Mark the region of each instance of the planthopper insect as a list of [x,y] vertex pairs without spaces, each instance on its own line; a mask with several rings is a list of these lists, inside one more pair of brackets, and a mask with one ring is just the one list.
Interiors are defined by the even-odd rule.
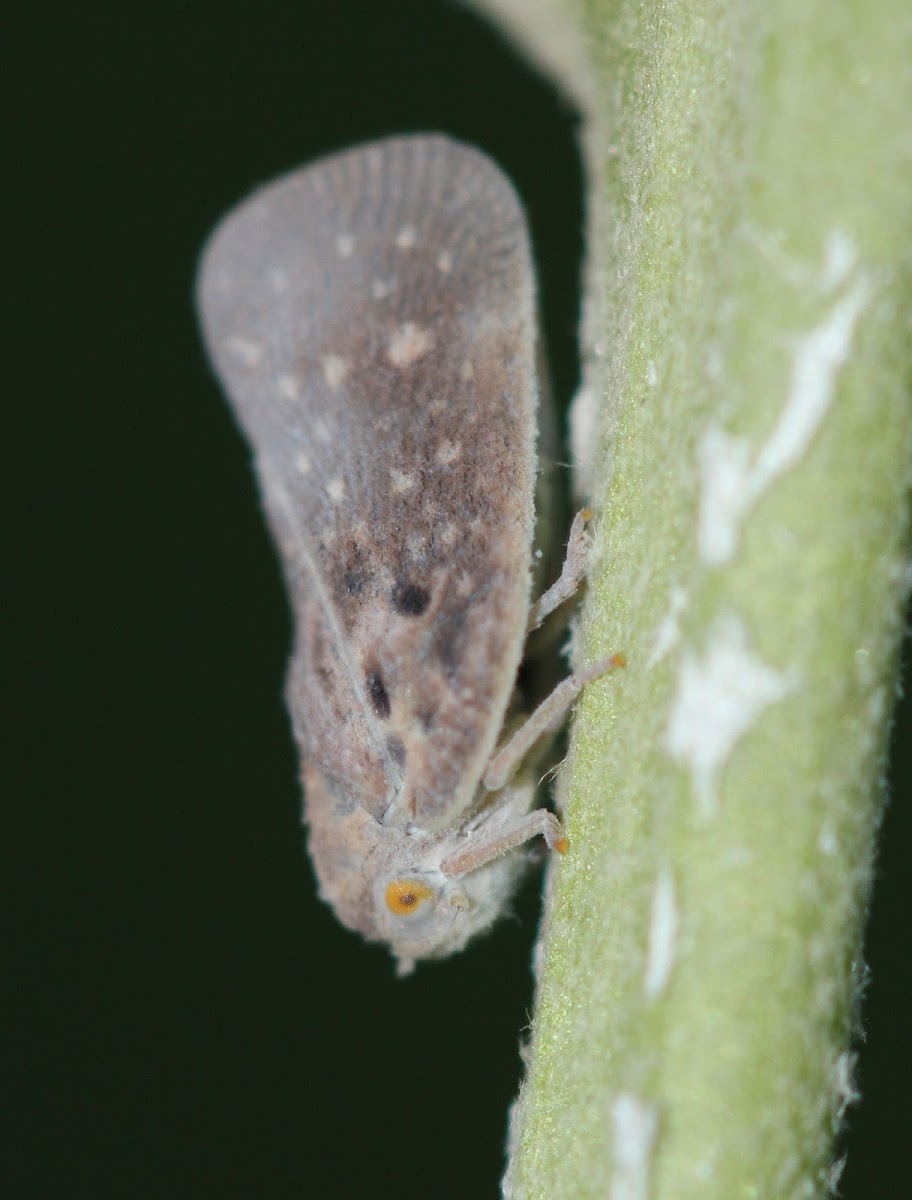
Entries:
[[527,633],[576,590],[586,569],[585,513],[575,520],[562,576],[535,605],[531,605],[538,390],[534,279],[525,218],[512,185],[485,154],[441,135],[395,137],[337,154],[262,187],[219,223],[204,251],[198,284],[198,302],[208,355],[253,449],[264,505],[281,557],[297,628],[286,694],[301,752],[308,842],[322,894],[346,926],[389,946],[405,974],[417,959],[456,952],[501,912],[528,856],[517,849],[538,833],[556,850],[567,848],[556,816],[534,806],[535,778],[521,769],[534,742],[559,725],[582,686],[621,661],[606,659],[567,679],[501,742]]

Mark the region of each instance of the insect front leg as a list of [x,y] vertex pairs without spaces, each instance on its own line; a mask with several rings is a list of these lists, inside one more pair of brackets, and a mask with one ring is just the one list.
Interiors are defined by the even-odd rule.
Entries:
[[481,867],[540,834],[550,849],[564,852],[568,845],[556,816],[545,808],[528,812],[534,800],[536,786],[531,780],[504,789],[502,794],[484,814],[484,818],[469,830],[458,848],[447,855],[440,863],[440,871],[449,878],[457,878]]
[[444,875],[453,878],[477,869],[540,834],[550,849],[563,853],[569,847],[558,818],[547,809],[528,811],[534,800],[535,786],[532,781],[510,786],[510,781],[531,748],[539,738],[558,729],[584,686],[607,672],[625,665],[623,657],[616,655],[599,661],[588,668],[564,679],[508,739],[492,759],[481,783],[489,791],[502,793],[484,813],[483,818],[470,827],[463,844],[441,861],[440,868]]

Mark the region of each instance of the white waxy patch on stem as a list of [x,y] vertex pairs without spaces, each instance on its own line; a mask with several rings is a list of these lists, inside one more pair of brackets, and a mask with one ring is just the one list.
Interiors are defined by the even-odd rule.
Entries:
[[654,1000],[664,992],[670,980],[675,961],[679,921],[673,875],[667,865],[659,870],[654,887],[648,939],[646,966],[644,974],[644,993],[648,999]]
[[683,588],[674,585],[671,590],[669,608],[667,613],[660,623],[656,633],[653,648],[647,663],[647,668],[651,668],[667,656],[677,643],[680,636],[680,626],[679,619],[687,604],[687,596]]
[[842,285],[847,279],[857,260],[857,249],[853,240],[844,230],[835,229],[828,235],[824,249],[824,264],[821,283],[825,291],[831,291]]
[[766,664],[749,650],[744,626],[738,618],[730,616],[717,622],[710,633],[709,644],[704,655],[698,656],[692,652],[683,653],[679,666],[677,684],[666,731],[666,745],[672,757],[689,769],[701,817],[711,817],[718,809],[717,776],[736,744],[750,729],[764,709],[780,700],[794,689],[794,681]]
[[653,1153],[658,1127],[658,1116],[655,1106],[634,1094],[622,1093],[616,1097],[611,1107],[613,1158],[613,1170],[610,1188],[610,1200],[649,1200],[650,1191],[649,1184]]
[[[856,325],[871,299],[872,287],[867,277],[860,277],[832,307],[823,321],[795,344],[786,399],[776,425],[755,457],[748,442],[713,426],[702,438],[698,452],[701,480],[698,546],[701,557],[712,566],[724,563],[735,554],[742,522],[773,482],[801,461],[835,397],[838,376],[851,351]],[[841,278],[852,253],[850,241],[843,235],[830,241],[831,250],[825,270],[827,277]]]

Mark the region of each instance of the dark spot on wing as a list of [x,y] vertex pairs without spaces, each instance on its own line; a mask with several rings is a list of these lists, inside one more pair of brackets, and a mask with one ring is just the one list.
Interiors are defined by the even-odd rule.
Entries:
[[339,565],[337,578],[340,584],[343,593],[352,596],[360,596],[370,584],[372,575],[369,557],[364,548],[353,537],[344,547]]
[[381,674],[376,669],[368,672],[366,680],[369,697],[375,713],[378,717],[385,719],[389,717],[391,713],[390,699]]
[[386,745],[390,756],[396,765],[401,768],[405,767],[406,757],[406,749],[403,742],[397,737],[393,736],[387,739]]
[[458,608],[445,608],[438,614],[434,624],[432,645],[433,653],[437,656],[448,675],[452,677],[456,672],[464,656],[464,648],[467,613],[464,607]]
[[428,733],[432,728],[435,722],[435,712],[432,710],[423,710],[416,713],[417,720],[423,732]]
[[420,616],[427,608],[430,600],[430,596],[427,590],[416,584],[408,582],[397,584],[393,592],[392,601],[395,610],[404,616]]
[[350,595],[360,595],[363,591],[366,580],[366,575],[363,571],[353,570],[345,573],[343,577],[343,585],[346,592]]

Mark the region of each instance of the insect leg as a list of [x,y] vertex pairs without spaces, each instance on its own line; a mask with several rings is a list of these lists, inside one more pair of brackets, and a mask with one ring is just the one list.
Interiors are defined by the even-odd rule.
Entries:
[[592,516],[591,510],[582,509],[575,517],[571,526],[564,563],[558,580],[548,588],[531,609],[527,633],[537,629],[551,613],[577,592],[586,574],[589,549],[589,544],[585,527],[587,522]]
[[498,791],[506,785],[530,749],[541,736],[557,730],[563,722],[570,708],[586,685],[608,672],[626,665],[622,654],[600,660],[582,671],[575,672],[560,682],[495,753],[489,763],[482,781],[488,791]]
[[440,863],[440,869],[446,877],[455,878],[475,870],[538,835],[543,836],[550,849],[562,852],[568,848],[560,823],[552,812],[542,809],[531,812],[523,812],[534,796],[534,784],[508,790],[502,806],[493,810],[488,819],[465,838],[459,848],[446,856]]

